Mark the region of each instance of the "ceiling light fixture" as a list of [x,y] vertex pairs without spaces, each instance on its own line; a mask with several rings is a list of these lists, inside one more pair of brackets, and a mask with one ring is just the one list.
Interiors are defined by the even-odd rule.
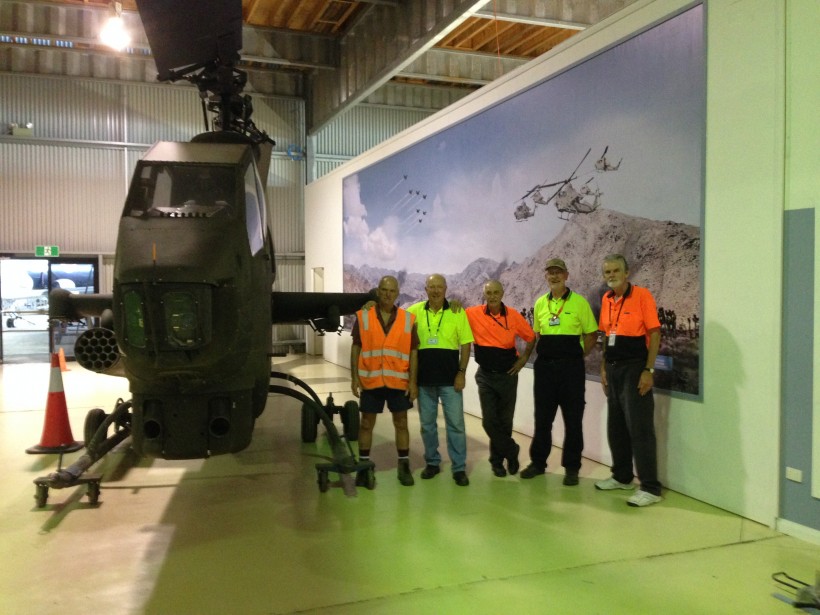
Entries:
[[100,38],[101,42],[117,51],[121,51],[130,44],[131,38],[125,27],[122,17],[122,6],[121,2],[113,2],[113,7],[116,15],[110,17],[104,25],[100,33]]

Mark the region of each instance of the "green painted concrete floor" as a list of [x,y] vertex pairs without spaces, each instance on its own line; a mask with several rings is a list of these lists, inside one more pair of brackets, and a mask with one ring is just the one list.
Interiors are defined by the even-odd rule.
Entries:
[[[49,377],[48,364],[0,365],[0,457],[4,474],[0,487],[0,613],[284,614],[288,613],[375,614],[790,614],[796,610],[773,594],[790,595],[770,578],[778,570],[812,583],[820,564],[820,545],[808,543],[671,491],[662,503],[645,509],[627,507],[628,492],[596,492],[593,481],[608,476],[607,468],[590,461],[583,465],[579,487],[563,487],[559,473],[524,481],[517,477],[494,478],[487,462],[487,440],[476,417],[467,417],[470,487],[457,487],[446,470],[432,480],[419,480],[423,463],[417,416],[411,416],[411,460],[417,481],[414,487],[402,487],[396,479],[392,425],[386,416],[378,422],[372,456],[377,465],[377,487],[349,497],[334,483],[326,494],[318,491],[314,467],[329,450],[322,430],[316,444],[301,443],[299,401],[273,395],[257,425],[252,445],[240,454],[186,462],[134,458],[124,445],[93,469],[104,474],[99,507],[90,507],[82,487],[52,491],[45,508],[35,507],[33,480],[56,469],[57,456],[29,456],[23,451],[41,440]],[[129,398],[125,380],[92,374],[71,363],[62,375],[74,438],[81,439],[86,411],[95,405],[110,411],[117,397]],[[338,405],[350,398],[348,371],[313,358],[294,356],[276,360],[276,369],[289,369],[324,396],[332,391]],[[560,467],[558,449],[550,458],[551,468]],[[524,452],[530,439],[517,435]],[[65,456],[66,466],[82,452]]]

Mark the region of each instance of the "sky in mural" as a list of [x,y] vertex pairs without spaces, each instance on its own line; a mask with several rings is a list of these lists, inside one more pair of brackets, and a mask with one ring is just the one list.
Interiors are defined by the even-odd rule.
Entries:
[[[344,179],[344,260],[346,264],[380,266],[398,270],[456,272],[480,256],[508,262],[523,260],[558,234],[564,224],[553,204],[538,208],[533,218],[517,222],[513,211],[531,187],[567,179],[577,166],[576,187],[589,181],[589,186],[601,191],[602,207],[638,216],[700,226],[705,122],[705,83],[702,6],[697,6],[443,131],[429,137]],[[596,173],[594,166],[606,147],[609,164],[622,163],[617,172]]]

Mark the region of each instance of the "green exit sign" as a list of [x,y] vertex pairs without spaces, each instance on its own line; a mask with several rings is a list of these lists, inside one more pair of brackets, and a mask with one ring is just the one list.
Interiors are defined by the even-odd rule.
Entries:
[[59,256],[59,246],[35,246],[35,256],[40,257],[54,257]]

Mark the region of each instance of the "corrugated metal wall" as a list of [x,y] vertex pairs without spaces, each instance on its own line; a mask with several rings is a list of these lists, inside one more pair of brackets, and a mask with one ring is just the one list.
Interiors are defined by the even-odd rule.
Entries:
[[[270,215],[272,237],[277,255],[287,256],[296,253],[304,256],[304,162],[292,160],[285,156],[277,156],[272,159],[268,175],[266,196]],[[297,289],[303,289],[301,282]]]
[[117,226],[125,194],[123,179],[124,151],[110,148],[0,141],[0,251],[33,254],[35,245],[57,245],[63,253],[96,254],[114,252]]
[[358,105],[329,124],[316,135],[316,154],[318,158],[324,155],[345,156],[351,158],[364,152],[433,114],[434,110],[394,108],[370,105]]
[[24,124],[28,122],[34,123],[34,134],[39,138],[59,140],[69,139],[113,143],[124,142],[124,114],[120,102],[122,86],[116,83],[87,80],[6,75],[0,74],[0,91],[2,95],[0,102],[0,125],[3,129],[10,123]]
[[[33,123],[33,138],[0,136],[0,251],[29,253],[33,246],[51,241],[66,253],[105,254],[113,253],[118,219],[133,168],[150,144],[158,140],[188,140],[205,129],[197,92],[192,87],[130,83],[116,83],[87,80],[0,74],[0,125]],[[303,192],[304,180],[304,106],[301,100],[256,97],[254,101],[256,124],[277,141],[268,178],[270,218],[276,248],[290,254],[304,252]],[[301,290],[301,282],[289,290]]]

